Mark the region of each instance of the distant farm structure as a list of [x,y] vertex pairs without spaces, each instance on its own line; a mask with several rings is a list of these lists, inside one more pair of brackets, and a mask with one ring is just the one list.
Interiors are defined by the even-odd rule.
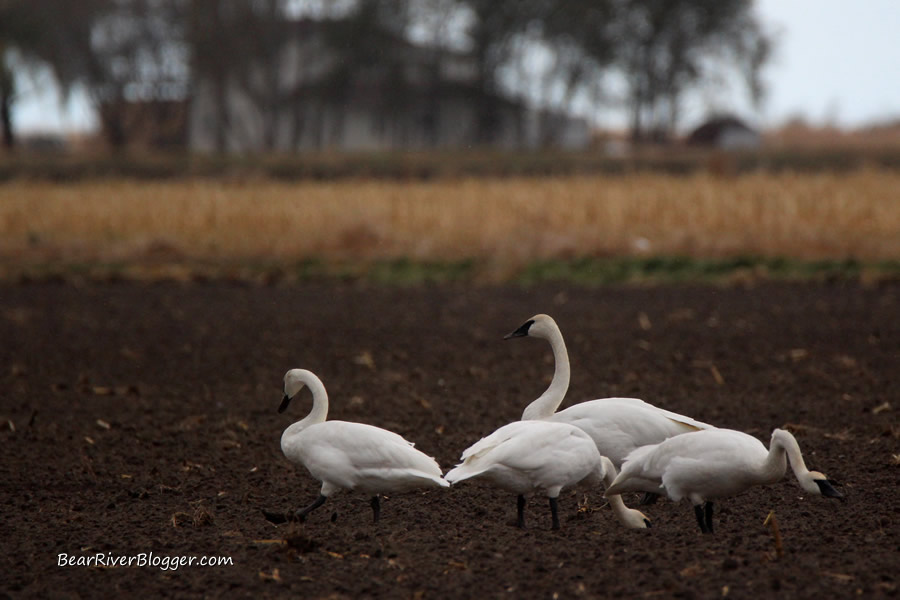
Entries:
[[736,116],[726,115],[709,119],[689,133],[687,140],[688,145],[727,150],[743,150],[756,149],[761,146],[762,140],[760,133],[749,126]]
[[294,33],[267,63],[252,63],[243,79],[227,75],[216,79],[215,73],[197,72],[190,108],[188,141],[190,150],[242,152],[266,150],[285,151],[330,149],[351,150],[423,149],[485,145],[508,149],[551,146],[573,149],[586,147],[591,136],[587,120],[553,112],[532,110],[525,103],[496,92],[487,92],[479,80],[478,64],[471,53],[416,45],[400,37],[384,35],[378,60],[364,62],[357,68],[349,70],[328,34],[331,23],[307,20],[295,24]]

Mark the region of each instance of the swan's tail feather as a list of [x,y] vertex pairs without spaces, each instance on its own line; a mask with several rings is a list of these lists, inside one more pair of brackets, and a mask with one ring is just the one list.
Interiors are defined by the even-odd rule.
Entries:
[[450,482],[447,481],[439,474],[435,474],[416,470],[408,471],[408,475],[433,483],[440,487],[450,488]]
[[709,429],[716,429],[716,427],[698,420],[663,409],[659,409],[665,417],[681,426],[686,428],[690,431],[697,431]]
[[467,479],[477,476],[483,472],[481,469],[477,470],[472,469],[469,465],[463,464],[452,469],[445,474],[444,479],[451,484],[454,484]]
[[452,469],[444,475],[444,479],[452,484],[453,484],[466,478],[467,477],[464,472],[461,466]]
[[391,489],[398,491],[409,491],[426,486],[435,486],[449,489],[450,483],[441,477],[440,470],[436,473],[410,468],[378,468],[360,471],[354,482],[346,482],[345,488],[352,489],[370,489],[377,490],[387,482],[390,482]]
[[439,487],[449,488],[451,485],[451,483],[443,478],[439,477],[432,477],[431,480],[435,482]]
[[473,462],[490,452],[496,447],[497,443],[481,444],[481,439],[480,441],[464,451],[460,459],[466,464]]

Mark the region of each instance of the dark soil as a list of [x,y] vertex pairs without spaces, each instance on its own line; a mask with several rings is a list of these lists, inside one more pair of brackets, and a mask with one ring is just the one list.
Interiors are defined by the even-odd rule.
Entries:
[[[0,580],[9,597],[97,597],[119,593],[151,596],[438,597],[682,597],[715,598],[897,596],[900,583],[900,284],[761,284],[751,287],[678,286],[645,288],[507,287],[377,287],[321,283],[292,287],[253,287],[226,283],[77,285],[45,283],[0,286],[0,505],[2,509]],[[331,418],[369,423],[395,430],[449,469],[465,447],[497,427],[519,417],[524,406],[542,392],[553,370],[548,344],[536,339],[501,340],[537,311],[554,315],[566,336],[574,376],[566,404],[604,396],[634,396],[711,423],[747,431],[767,443],[773,427],[787,427],[796,434],[810,468],[826,472],[846,496],[845,502],[806,496],[790,474],[782,481],[717,503],[715,535],[701,535],[689,504],[663,501],[643,509],[654,521],[651,530],[626,530],[615,521],[599,490],[564,491],[560,499],[562,530],[551,531],[546,499],[533,498],[527,507],[528,530],[515,528],[515,497],[475,483],[382,499],[381,522],[372,525],[368,498],[351,492],[334,497],[302,524],[272,525],[261,512],[299,509],[317,497],[318,483],[280,454],[279,434],[310,407],[308,391],[297,398],[286,415],[277,414],[286,369],[305,367],[320,375],[331,395]],[[155,557],[230,556],[232,566],[135,567],[59,566],[59,557],[132,556],[153,552]],[[762,522],[775,510],[784,552],[778,556],[773,531]]]

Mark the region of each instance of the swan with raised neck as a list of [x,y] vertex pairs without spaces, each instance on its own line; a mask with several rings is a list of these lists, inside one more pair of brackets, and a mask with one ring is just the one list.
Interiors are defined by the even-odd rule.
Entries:
[[570,367],[568,355],[563,337],[559,328],[554,320],[546,314],[537,314],[523,324],[517,329],[504,337],[506,339],[528,336],[546,340],[550,343],[555,365],[553,377],[548,387],[544,393],[526,407],[522,415],[522,420],[543,420],[548,419],[554,414],[564,398],[570,383]]
[[553,318],[545,314],[537,314],[504,338],[533,337],[546,340],[550,343],[555,362],[554,376],[545,392],[526,407],[522,415],[522,420],[547,420],[569,423],[583,429],[595,442],[601,455],[607,456],[617,468],[630,452],[641,446],[658,443],[670,437],[683,433],[712,428],[709,424],[660,408],[636,398],[603,398],[574,404],[561,411],[555,412],[566,396],[570,380],[570,368],[567,350],[560,330]]

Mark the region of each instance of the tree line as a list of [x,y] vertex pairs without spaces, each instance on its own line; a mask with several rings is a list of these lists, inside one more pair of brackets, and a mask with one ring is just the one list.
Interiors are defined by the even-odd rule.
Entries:
[[[765,94],[759,73],[771,54],[772,40],[753,12],[753,0],[77,0],[0,0],[0,128],[4,145],[11,148],[16,142],[12,108],[21,98],[16,89],[15,72],[49,68],[62,91],[83,88],[96,106],[105,139],[113,148],[127,145],[126,106],[136,101],[183,101],[190,98],[200,75],[212,86],[239,85],[261,106],[274,109],[304,100],[302,77],[286,86],[278,55],[304,22],[323,24],[330,51],[336,54],[335,68],[316,84],[315,94],[340,102],[354,73],[377,64],[390,72],[398,55],[387,50],[399,39],[432,49],[435,57],[448,53],[466,53],[476,65],[474,80],[479,94],[479,128],[488,140],[502,97],[514,97],[563,113],[579,102],[600,107],[615,104],[628,107],[630,136],[635,140],[664,139],[672,135],[679,123],[686,93],[721,80],[726,73],[739,73],[749,99],[758,104]],[[407,99],[399,82],[389,101],[400,108]],[[228,112],[220,109],[211,118],[228,119]]]

